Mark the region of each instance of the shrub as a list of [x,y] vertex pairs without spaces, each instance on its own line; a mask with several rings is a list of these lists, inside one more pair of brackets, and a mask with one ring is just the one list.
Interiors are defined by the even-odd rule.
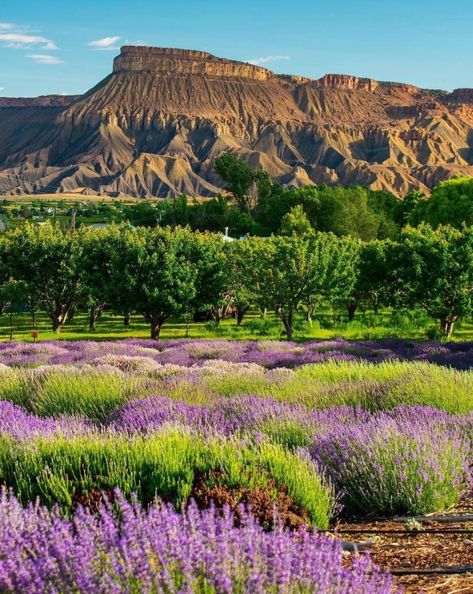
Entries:
[[157,496],[179,508],[189,499],[197,477],[204,477],[231,490],[241,486],[248,488],[258,485],[265,487],[271,482],[286,488],[288,496],[302,509],[306,511],[312,523],[321,528],[326,528],[333,510],[334,496],[331,488],[320,477],[311,462],[274,445],[263,443],[257,446],[230,439],[215,438],[207,441],[181,428],[168,427],[148,436],[128,438],[124,435],[92,435],[65,438],[61,436],[42,437],[28,442],[16,442],[4,436],[0,442],[0,482],[12,488],[25,503],[39,497],[47,505],[59,504],[70,509],[93,491],[111,491],[118,486],[126,497],[135,492],[142,502],[149,503]]
[[290,532],[279,529],[265,533],[250,515],[242,512],[239,526],[235,525],[234,517],[226,510],[222,515],[213,508],[201,512],[193,505],[180,515],[169,506],[154,504],[146,510],[136,502],[129,504],[119,493],[115,493],[115,506],[101,507],[100,514],[96,515],[79,508],[72,519],[65,518],[56,510],[51,511],[30,504],[25,510],[12,495],[2,490],[0,497],[0,558],[9,560],[0,564],[0,590],[5,593],[22,592],[29,593],[50,592],[94,594],[155,592],[209,594],[219,592],[252,592],[262,594],[270,592],[334,594],[395,594],[396,590],[391,577],[371,564],[368,556],[356,557],[349,568],[345,562],[339,542],[334,538],[305,531]]
[[312,398],[311,403],[318,408],[346,404],[353,406],[361,406],[369,410],[385,410],[402,404],[411,405],[432,406],[453,414],[463,414],[473,410],[473,376],[471,372],[455,370],[424,362],[403,362],[395,361],[378,363],[332,361],[318,365],[308,365],[295,370],[296,377],[305,380],[308,392],[319,383],[319,394],[324,395],[321,386],[331,386],[331,404],[325,399]]
[[136,388],[138,379],[131,375],[125,375],[116,370],[107,370],[84,368],[75,370],[69,369],[66,373],[62,370],[56,372],[52,368],[39,382],[32,408],[36,413],[45,416],[56,416],[64,414],[77,414],[84,415],[93,420],[101,421],[114,408],[126,402]]
[[385,415],[379,415],[365,422],[349,425],[343,424],[335,425],[329,434],[315,440],[311,450],[314,460],[325,469],[338,490],[344,494],[342,500],[347,513],[374,513],[385,515],[400,513],[417,514],[444,510],[458,503],[461,496],[466,490],[469,478],[468,461],[471,454],[469,444],[454,431],[445,431],[444,425],[436,426],[435,422],[427,423],[425,417],[419,421]]

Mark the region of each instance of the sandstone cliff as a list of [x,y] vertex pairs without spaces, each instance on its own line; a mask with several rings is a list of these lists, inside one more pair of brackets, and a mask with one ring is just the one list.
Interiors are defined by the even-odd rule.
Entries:
[[71,192],[94,194],[145,196],[168,196],[180,193],[210,197],[219,191],[219,181],[213,172],[213,161],[222,151],[233,151],[254,166],[265,167],[274,178],[288,185],[323,183],[361,184],[402,194],[415,187],[426,191],[441,180],[456,174],[473,176],[473,89],[458,89],[452,93],[424,90],[411,85],[380,82],[353,76],[329,74],[318,80],[294,76],[278,76],[263,67],[222,59],[200,51],[125,46],[114,62],[113,73],[81,97],[50,96],[33,99],[0,99],[0,194]]

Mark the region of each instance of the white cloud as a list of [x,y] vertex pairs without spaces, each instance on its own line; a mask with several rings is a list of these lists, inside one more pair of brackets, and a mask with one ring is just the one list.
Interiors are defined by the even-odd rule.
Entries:
[[273,55],[269,55],[267,56],[261,57],[254,59],[248,61],[248,63],[255,65],[263,65],[270,62],[285,60],[289,60],[290,58],[289,56],[281,55],[271,56]]
[[54,56],[43,54],[30,54],[26,56],[31,59],[40,64],[48,64],[46,65],[60,64],[64,62],[58,58]]
[[55,43],[51,40],[42,36],[30,33],[29,28],[16,25],[12,23],[0,22],[0,42],[6,47],[21,49],[28,48],[33,46],[40,47],[40,49],[53,50],[58,49]]
[[119,36],[109,36],[104,38],[90,42],[88,45],[96,50],[108,51],[106,50],[115,50],[119,49],[117,45],[118,41],[122,38]]
[[4,90],[6,88],[4,87],[0,87],[0,92]]

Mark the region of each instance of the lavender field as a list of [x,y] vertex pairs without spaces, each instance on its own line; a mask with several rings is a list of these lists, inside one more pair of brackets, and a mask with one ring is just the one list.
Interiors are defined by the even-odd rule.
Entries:
[[79,364],[96,362],[100,356],[144,357],[161,364],[171,364],[188,367],[214,359],[236,363],[255,363],[269,369],[279,367],[291,368],[311,363],[318,363],[329,360],[346,361],[423,361],[460,369],[469,369],[473,367],[473,342],[438,343],[402,340],[350,341],[341,339],[298,343],[288,341],[266,340],[247,341],[182,339],[157,341],[142,339],[127,339],[113,342],[81,341],[45,341],[37,343],[11,342],[0,342],[0,364],[15,366],[36,366],[42,364]]
[[299,344],[287,342],[167,341],[128,340],[119,342],[86,342],[4,343],[0,345],[0,501],[0,592],[260,592],[385,593],[397,591],[391,576],[373,567],[368,557],[344,558],[340,541],[324,533],[337,519],[357,516],[429,513],[453,508],[470,490],[473,459],[473,345],[403,342],[351,343],[340,340]]

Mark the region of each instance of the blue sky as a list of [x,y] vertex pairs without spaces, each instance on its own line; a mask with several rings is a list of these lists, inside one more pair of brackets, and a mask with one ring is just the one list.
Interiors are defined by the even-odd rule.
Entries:
[[81,93],[92,87],[111,71],[112,60],[121,44],[130,43],[206,50],[219,56],[246,61],[253,60],[277,72],[297,74],[317,78],[329,72],[351,74],[385,80],[408,82],[424,87],[451,90],[458,87],[473,87],[473,69],[470,64],[473,53],[473,3],[469,0],[259,0],[219,0],[0,0],[0,96],[33,96],[52,93]]

